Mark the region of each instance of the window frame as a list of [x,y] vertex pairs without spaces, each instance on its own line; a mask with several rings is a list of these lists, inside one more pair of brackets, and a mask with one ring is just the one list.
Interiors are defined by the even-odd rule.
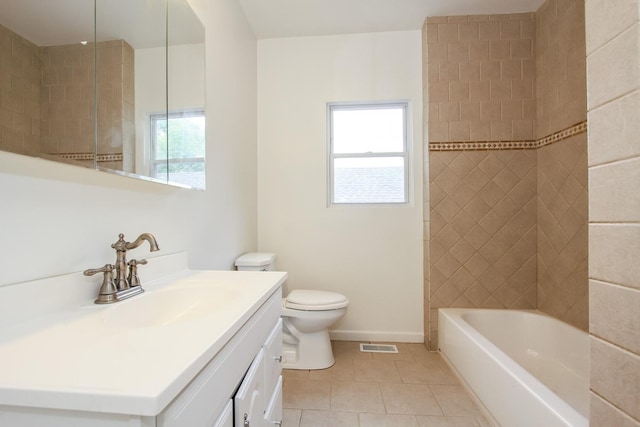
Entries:
[[[403,206],[410,205],[410,185],[411,146],[409,134],[410,124],[410,114],[409,101],[403,100],[395,100],[391,101],[359,102],[333,102],[327,103],[327,168],[328,172],[327,205],[331,207],[352,206],[374,207],[379,206]],[[345,158],[384,158],[394,157],[403,159],[404,200],[400,202],[334,202],[334,191],[335,185],[334,164],[336,159]],[[333,118],[332,113],[337,110],[374,110],[376,109],[402,109],[403,115],[403,151],[393,152],[382,152],[376,153],[372,152],[358,153],[334,153],[333,144],[334,139]]]
[[[189,109],[172,111],[167,114],[163,113],[155,113],[149,115],[150,137],[150,141],[151,149],[149,154],[150,168],[150,177],[157,179],[165,179],[168,181],[171,174],[169,167],[170,164],[188,163],[202,163],[206,164],[206,151],[202,157],[186,158],[175,158],[157,159],[157,150],[158,145],[156,129],[157,123],[161,121],[178,118],[199,117],[203,117],[206,121],[205,108],[196,108],[194,109]],[[166,176],[164,173],[158,174],[156,168],[160,165],[166,165],[167,169]],[[204,187],[192,187],[195,188],[204,189]],[[165,175],[163,178],[161,175]]]

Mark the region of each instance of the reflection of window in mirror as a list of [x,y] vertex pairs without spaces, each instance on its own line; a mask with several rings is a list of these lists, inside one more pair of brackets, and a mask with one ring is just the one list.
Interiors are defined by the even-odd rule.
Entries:
[[164,114],[155,114],[150,116],[151,132],[151,155],[152,177],[200,189],[205,189],[205,110],[171,111],[168,117]]

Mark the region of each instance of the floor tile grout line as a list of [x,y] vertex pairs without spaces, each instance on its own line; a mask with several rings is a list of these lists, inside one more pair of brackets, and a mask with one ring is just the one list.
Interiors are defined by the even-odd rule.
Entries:
[[[398,358],[394,357],[380,357],[363,359],[370,362],[374,360],[392,362],[388,364],[383,362],[383,365],[392,366],[400,381],[389,381],[387,377],[373,381],[369,380],[365,381],[347,380],[342,380],[339,373],[334,377],[310,379],[309,375],[311,371],[305,371],[306,378],[290,378],[301,383],[311,383],[319,380],[329,383],[329,409],[288,409],[296,412],[299,424],[301,424],[304,411],[310,411],[334,413],[344,412],[357,413],[358,425],[361,425],[362,418],[361,414],[383,414],[387,417],[404,417],[420,424],[420,416],[416,414],[390,413],[388,407],[389,403],[384,398],[382,390],[385,386],[409,386],[419,384],[426,385],[439,409],[440,415],[430,415],[445,418],[459,417],[463,416],[473,421],[476,426],[483,425],[484,416],[472,413],[468,414],[446,414],[441,401],[434,392],[434,386],[454,386],[445,377],[436,381],[420,381],[416,383],[406,383],[401,375],[398,365],[407,362],[416,363],[429,370],[434,370],[446,377],[445,367],[440,365],[437,353],[425,352],[417,347],[406,346],[404,350],[407,354]],[[368,383],[374,386],[381,401],[384,412],[339,411],[334,408],[332,401],[334,390],[333,385],[338,383],[349,383],[356,384]],[[358,352],[351,351],[348,346],[343,346],[345,355],[336,357],[336,360],[343,360],[350,361],[355,366],[355,362],[358,358]],[[411,375],[406,375],[407,380]],[[335,372],[329,375],[336,375]]]

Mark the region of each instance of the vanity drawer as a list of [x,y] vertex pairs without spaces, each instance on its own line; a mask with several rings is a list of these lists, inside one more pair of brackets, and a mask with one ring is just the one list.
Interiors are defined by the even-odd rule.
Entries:
[[279,319],[277,323],[273,329],[264,345],[265,355],[265,363],[264,376],[265,390],[269,395],[274,388],[282,371],[282,319]]

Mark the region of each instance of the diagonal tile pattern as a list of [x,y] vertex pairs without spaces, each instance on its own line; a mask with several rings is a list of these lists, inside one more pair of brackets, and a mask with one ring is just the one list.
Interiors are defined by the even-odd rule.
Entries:
[[283,388],[283,427],[332,427],[336,426],[361,427],[395,427],[399,426],[416,427],[431,426],[490,427],[490,423],[439,353],[429,352],[423,344],[397,343],[399,354],[360,353],[357,342],[334,341],[333,345],[336,364],[329,369],[309,371],[283,370],[284,381]]
[[537,150],[538,158],[538,212],[537,240],[538,262],[537,270],[538,280],[538,309],[584,330],[588,330],[588,197],[587,154],[587,135],[583,133],[560,143],[547,146]]
[[[431,259],[430,280],[431,309],[442,307],[511,308],[531,309],[536,307],[536,152],[532,150],[499,150],[495,151],[455,151],[430,153],[431,211],[430,255]],[[431,349],[437,348],[437,319],[431,318]]]

